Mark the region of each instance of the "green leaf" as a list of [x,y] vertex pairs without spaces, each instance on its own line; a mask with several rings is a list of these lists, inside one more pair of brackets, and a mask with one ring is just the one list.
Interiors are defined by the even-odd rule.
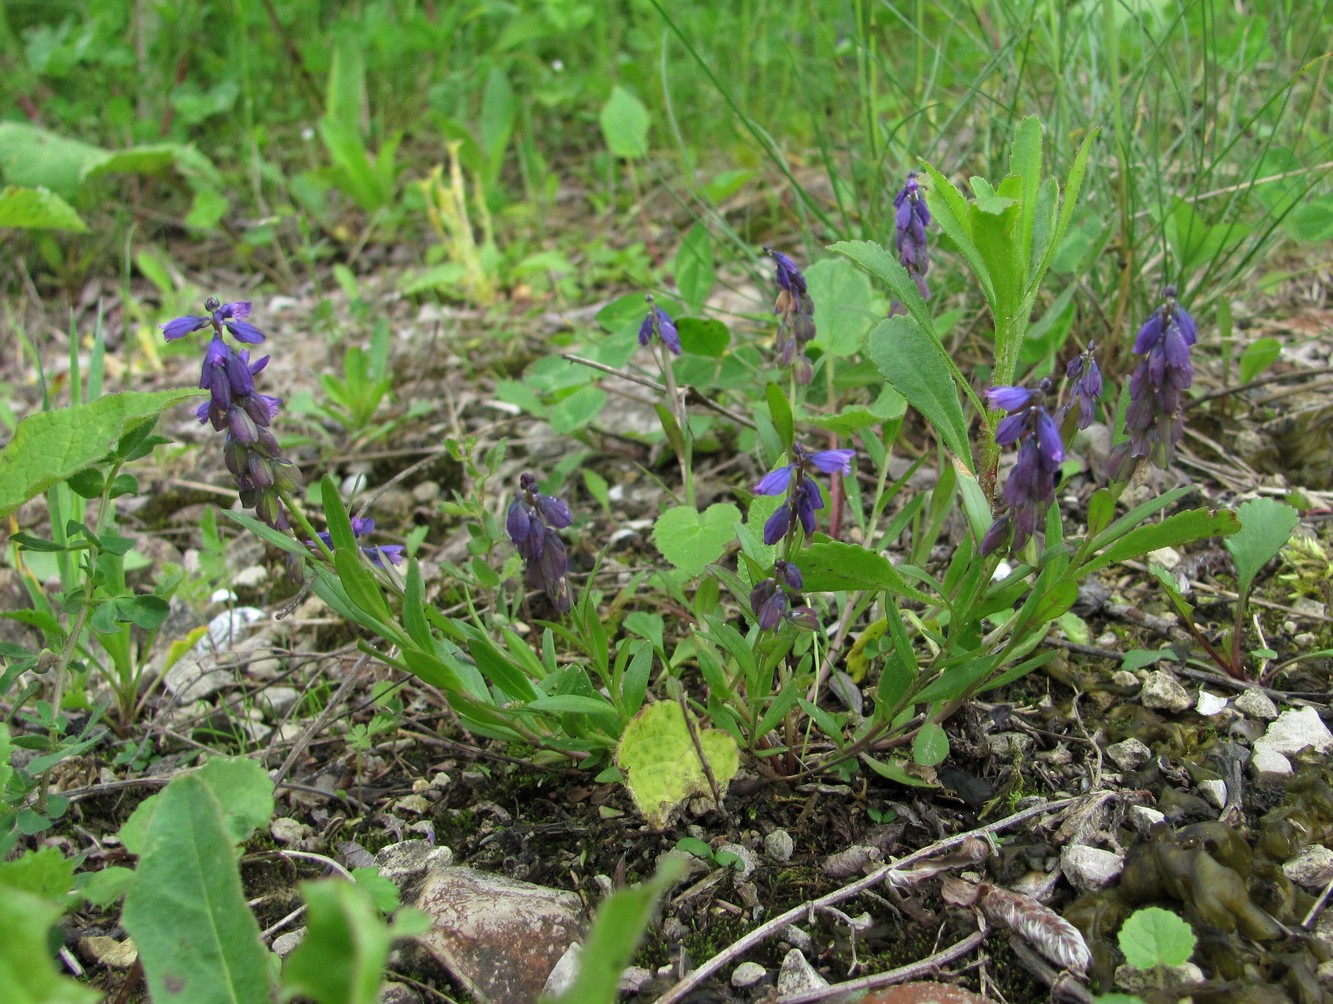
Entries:
[[300,889],[307,905],[307,935],[288,959],[283,970],[284,995],[301,995],[323,1004],[377,1004],[391,942],[389,928],[377,910],[369,893],[358,885],[343,881],[302,882]]
[[1289,539],[1299,520],[1299,512],[1291,506],[1267,497],[1261,497],[1242,503],[1235,514],[1240,520],[1240,529],[1224,542],[1235,562],[1240,587],[1239,591],[1242,596],[1247,595],[1255,579],[1266,563],[1276,556]]
[[272,998],[267,952],[260,940],[257,922],[246,901],[220,801],[197,772],[175,778],[158,797],[158,805],[147,827],[134,886],[127,895],[121,921],[136,944],[153,1001],[157,1004],[176,1001],[194,1004],[247,1004]]
[[929,308],[912,278],[898,260],[897,256],[874,242],[862,241],[843,241],[829,246],[828,250],[846,257],[887,287],[895,299],[903,303],[912,319],[934,337],[933,323]]
[[687,317],[676,319],[677,329],[684,353],[712,358],[722,358],[730,342],[730,333],[726,325],[717,320]]
[[126,431],[183,401],[201,396],[205,393],[193,388],[151,393],[129,392],[107,395],[91,403],[31,414],[20,422],[12,440],[0,452],[0,517],[5,516],[36,495],[92,465],[108,454]]
[[905,786],[925,788],[939,788],[938,784],[918,776],[909,769],[910,765],[905,761],[895,758],[890,758],[886,760],[878,760],[868,755],[863,754],[860,759],[876,773],[885,778]]
[[940,725],[934,722],[926,722],[917,732],[913,738],[912,744],[913,760],[919,765],[932,767],[942,763],[948,755],[950,747],[948,736]]
[[9,185],[0,190],[0,228],[65,230],[76,232],[87,232],[87,225],[73,208],[58,195],[41,186],[31,188]]
[[734,504],[717,502],[702,513],[686,506],[677,506],[661,514],[654,525],[653,539],[660,553],[674,566],[693,576],[701,574],[709,564],[720,558],[734,538],[733,524],[740,519],[740,511]]
[[589,385],[579,389],[552,406],[547,417],[554,431],[562,435],[567,435],[584,428],[600,414],[606,403],[607,395],[600,387]]
[[623,87],[617,85],[613,89],[610,97],[601,110],[600,123],[607,146],[615,157],[634,159],[646,156],[648,149],[647,141],[649,125],[649,113],[644,103]]
[[1126,920],[1118,935],[1119,945],[1129,965],[1140,970],[1149,970],[1159,966],[1172,967],[1182,965],[1189,960],[1196,942],[1196,938],[1189,924],[1176,914],[1158,907],[1148,907],[1137,911]]
[[844,258],[831,258],[815,262],[805,272],[810,298],[817,307],[817,333],[813,344],[824,347],[834,356],[849,356],[859,351],[864,337],[878,318],[871,305],[873,291],[867,274]]
[[924,603],[930,603],[930,599],[909,584],[886,557],[867,548],[838,541],[817,541],[797,554],[795,560],[802,574],[805,589],[814,592],[832,592],[846,590],[863,590],[886,591],[897,596],[905,596]]
[[1239,362],[1239,379],[1242,384],[1250,382],[1275,362],[1281,356],[1282,346],[1280,340],[1272,336],[1260,338],[1246,348],[1241,355]]
[[[681,707],[671,700],[649,704],[625,726],[617,747],[616,760],[636,805],[652,827],[662,829],[666,826],[672,811],[693,795],[711,795],[710,787]],[[739,750],[731,736],[717,729],[696,726],[699,743],[720,791],[724,792],[739,767]]]
[[1129,531],[1081,566],[1080,576],[1117,562],[1141,556],[1163,547],[1169,547],[1192,541],[1235,533],[1240,528],[1235,513],[1228,511],[1216,512],[1201,508],[1174,514],[1157,523],[1145,524]]
[[700,312],[716,280],[712,240],[707,228],[697,222],[686,234],[682,240],[675,259],[675,280],[681,295],[693,313]]
[[99,993],[59,974],[53,964],[48,935],[62,914],[61,908],[41,897],[20,889],[8,888],[0,898],[0,998],[8,1004],[92,1004],[102,998]]
[[910,318],[896,316],[880,322],[867,336],[868,354],[886,380],[929,422],[949,450],[972,470],[972,459],[967,427],[950,364],[945,361],[943,347]]
[[[542,998],[548,1004],[612,1004],[619,999],[618,986],[622,973],[630,961],[653,915],[657,903],[684,874],[686,859],[677,853],[661,857],[653,878],[645,883],[617,891],[600,904],[584,946],[574,984],[557,999]],[[711,852],[705,843],[705,851]]]
[[0,863],[0,886],[4,887],[6,896],[9,890],[21,890],[41,896],[49,901],[63,901],[74,887],[74,861],[52,846],[24,852],[17,858]]
[[56,134],[24,122],[0,121],[0,172],[9,184],[33,188],[44,187],[63,199],[73,198],[82,190],[85,171],[112,156],[107,150]]
[[785,392],[772,381],[765,385],[765,396],[769,410],[769,416],[783,449],[787,452],[791,450],[794,438],[794,420],[791,405]]

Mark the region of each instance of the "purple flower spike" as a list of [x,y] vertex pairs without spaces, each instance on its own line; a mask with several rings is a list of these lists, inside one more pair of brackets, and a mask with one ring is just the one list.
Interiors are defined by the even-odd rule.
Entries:
[[[909,172],[904,188],[895,197],[893,203],[896,209],[895,222],[895,245],[899,255],[899,261],[914,280],[923,299],[930,300],[930,293],[925,277],[929,267],[926,228],[931,223],[931,215],[915,172]],[[896,300],[891,307],[891,314],[906,314],[906,307]]]
[[755,485],[755,494],[770,495],[789,494],[786,503],[774,512],[765,525],[764,539],[766,544],[773,545],[789,534],[794,524],[799,521],[807,536],[813,534],[816,525],[815,512],[825,506],[819,486],[810,475],[811,471],[826,474],[850,474],[855,451],[848,449],[836,449],[810,453],[798,443],[793,445],[793,462],[768,474]]
[[638,337],[640,346],[647,346],[656,336],[674,355],[681,355],[682,347],[677,328],[671,317],[663,310],[655,305],[651,295],[646,295],[645,299],[649,304],[649,311],[639,328]]
[[[1131,376],[1129,388],[1130,400],[1126,413],[1127,440],[1114,448],[1108,461],[1108,471],[1113,481],[1128,481],[1144,459],[1161,469],[1169,465],[1183,430],[1183,391],[1191,386],[1193,374],[1189,348],[1197,343],[1197,325],[1189,313],[1177,303],[1175,286],[1167,286],[1164,292],[1164,303],[1144,323],[1135,340],[1135,352],[1144,356]],[[1100,390],[1100,372],[1094,378]]]
[[173,341],[206,327],[210,322],[210,317],[188,315],[176,318],[160,326],[166,341]]
[[779,364],[785,368],[791,368],[797,383],[807,384],[813,375],[813,367],[804,351],[806,345],[814,338],[816,331],[813,319],[815,307],[808,294],[806,279],[792,260],[781,252],[765,246],[764,252],[774,260],[776,267],[775,277],[779,290],[774,307],[774,313],[779,319],[779,328],[775,344],[775,350]]
[[1072,359],[1065,370],[1071,387],[1071,397],[1062,408],[1061,418],[1076,406],[1079,410],[1075,425],[1079,429],[1086,429],[1094,421],[1096,405],[1103,391],[1103,380],[1095,355],[1096,343],[1090,342],[1086,351]]
[[1013,412],[997,424],[996,441],[1000,446],[1019,445],[1018,459],[1003,488],[1003,494],[1009,510],[997,519],[984,535],[979,545],[982,556],[992,554],[1007,538],[1011,525],[1013,529],[1012,550],[1020,550],[1035,531],[1038,516],[1054,501],[1054,492],[1065,450],[1058,423],[1046,408],[1045,401],[1051,390],[1051,380],[1043,379],[1036,389],[1008,386],[991,387],[986,392],[987,402],[994,408]]
[[537,478],[526,471],[520,477],[520,491],[511,504],[506,516],[506,530],[519,555],[525,560],[525,579],[530,586],[544,590],[559,613],[567,613],[572,604],[567,577],[568,560],[566,546],[555,530],[569,527],[572,523],[572,515],[565,501],[538,492]]

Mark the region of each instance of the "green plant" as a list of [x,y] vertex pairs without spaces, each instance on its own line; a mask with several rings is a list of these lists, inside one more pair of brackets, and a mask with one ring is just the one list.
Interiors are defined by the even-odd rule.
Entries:
[[1117,936],[1118,943],[1128,965],[1136,969],[1158,973],[1160,984],[1162,970],[1183,965],[1189,960],[1197,940],[1189,924],[1174,913],[1157,907],[1149,907],[1138,910],[1126,919]]

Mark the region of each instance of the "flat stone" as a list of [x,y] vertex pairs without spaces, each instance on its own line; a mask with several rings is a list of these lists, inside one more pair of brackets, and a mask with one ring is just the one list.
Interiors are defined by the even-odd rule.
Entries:
[[1148,762],[1152,757],[1152,750],[1138,739],[1130,738],[1123,741],[1109,745],[1106,750],[1107,755],[1118,768],[1123,771],[1133,770]]
[[1292,776],[1294,772],[1291,762],[1282,754],[1273,749],[1270,744],[1261,739],[1254,744],[1249,767],[1256,779],[1262,781],[1279,781]]
[[1068,845],[1061,850],[1061,866],[1064,873],[1074,886],[1084,892],[1101,890],[1112,884],[1123,871],[1124,863],[1122,856],[1109,851],[1084,845]]
[[1311,889],[1322,889],[1333,877],[1333,851],[1321,845],[1311,845],[1283,865],[1283,871],[1287,878],[1298,885]]
[[491,1004],[536,1000],[557,963],[579,936],[583,923],[580,899],[572,894],[462,867],[432,868],[414,904],[431,917],[432,929],[418,939],[481,1003]]
[[284,959],[289,955],[302,943],[307,932],[305,926],[277,936],[272,943],[272,949],[275,954]]
[[1155,825],[1165,822],[1166,818],[1165,814],[1155,809],[1141,805],[1133,805],[1127,810],[1126,818],[1135,831],[1142,835],[1147,834]]
[[269,827],[270,833],[277,843],[290,845],[298,843],[311,833],[310,827],[291,817],[279,817],[272,820]]
[[1197,782],[1197,786],[1202,796],[1219,810],[1225,808],[1228,791],[1226,783],[1218,779],[1208,779]]
[[543,992],[543,997],[558,997],[564,994],[573,986],[578,975],[583,946],[575,941],[569,947],[548,976]]
[[1206,980],[1202,971],[1196,964],[1187,962],[1181,966],[1171,967],[1160,966],[1149,970],[1142,970],[1126,965],[1119,966],[1115,972],[1115,983],[1118,988],[1133,993],[1144,993],[1165,988],[1183,988],[1203,985]]
[[1011,759],[1017,756],[1026,756],[1031,753],[1035,745],[1033,737],[1024,733],[1003,732],[987,735],[987,743],[990,754],[1007,759]]
[[726,843],[719,846],[714,855],[726,852],[735,856],[737,860],[735,864],[731,866],[736,872],[738,880],[747,879],[755,870],[758,863],[753,851],[739,843]]
[[808,961],[799,949],[792,948],[784,958],[777,979],[778,997],[788,996],[828,987],[829,983]]
[[1157,670],[1148,674],[1143,683],[1140,694],[1141,703],[1146,707],[1175,713],[1182,712],[1192,707],[1194,703],[1188,692],[1169,672]]
[[251,565],[231,575],[231,585],[236,588],[255,589],[268,580],[268,569],[262,565]]
[[1137,690],[1141,684],[1139,677],[1134,673],[1124,669],[1120,669],[1113,673],[1111,679],[1112,683],[1127,690]]
[[765,854],[771,859],[778,862],[785,862],[789,860],[794,852],[794,841],[789,832],[781,828],[773,831],[766,835],[763,842]]
[[415,989],[405,984],[397,982],[385,982],[380,989],[379,1004],[422,1004],[422,998]]
[[259,705],[271,719],[281,719],[300,701],[301,693],[296,688],[277,686],[266,688],[258,694],[256,700]]
[[104,936],[90,936],[79,939],[78,947],[85,960],[105,965],[113,969],[127,969],[137,961],[137,949],[132,939],[119,940]]
[[968,990],[947,984],[929,981],[921,981],[895,985],[869,994],[860,1000],[860,1004],[993,1004],[992,999],[978,995]]
[[1308,706],[1283,712],[1268,728],[1260,741],[1276,752],[1289,757],[1308,749],[1318,753],[1326,753],[1333,749],[1333,735],[1314,709]]
[[754,986],[764,979],[768,972],[764,967],[756,963],[746,961],[737,966],[730,978],[731,985],[738,989],[747,989]]
[[1262,691],[1255,688],[1249,688],[1233,700],[1232,706],[1246,716],[1267,721],[1272,721],[1278,717],[1278,710],[1272,699]]
[[432,868],[447,868],[453,861],[453,851],[448,847],[434,845],[422,839],[412,839],[384,846],[374,857],[374,864],[378,869],[381,876],[393,882],[404,894],[404,898],[410,898],[411,893],[421,882]]

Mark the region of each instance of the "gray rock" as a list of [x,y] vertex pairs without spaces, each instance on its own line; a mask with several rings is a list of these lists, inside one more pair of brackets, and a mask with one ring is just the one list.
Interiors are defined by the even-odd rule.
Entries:
[[778,997],[789,996],[830,986],[828,982],[807,960],[800,949],[792,948],[784,958],[777,979]]
[[1197,965],[1188,962],[1181,966],[1173,967],[1159,967],[1149,970],[1142,970],[1126,965],[1121,965],[1116,969],[1114,978],[1117,987],[1131,993],[1144,993],[1165,988],[1170,989],[1181,989],[1194,986],[1202,986],[1205,981],[1204,973]]
[[811,936],[802,929],[793,924],[789,924],[780,931],[780,938],[795,948],[806,950],[810,950],[813,944]]
[[291,931],[277,936],[272,943],[271,947],[274,953],[284,959],[301,944],[306,934],[306,927],[301,927]]
[[230,584],[235,588],[255,589],[268,580],[268,569],[262,565],[251,565],[231,575]]
[[794,840],[786,829],[775,829],[764,838],[764,852],[771,859],[778,862],[785,862],[789,860],[794,852]]
[[1114,672],[1111,678],[1111,683],[1128,690],[1135,690],[1139,688],[1141,684],[1140,679],[1134,673],[1127,670],[1122,669]]
[[1155,809],[1141,805],[1133,805],[1127,810],[1126,817],[1128,821],[1137,833],[1144,835],[1148,833],[1154,825],[1164,822],[1166,818],[1165,814]]
[[747,879],[756,869],[758,862],[753,851],[739,843],[724,843],[717,848],[715,854],[726,852],[735,855],[737,862],[732,866],[735,871],[738,880]]
[[1026,756],[1031,753],[1035,745],[1033,737],[1024,733],[1008,732],[987,735],[987,743],[990,754],[1007,759],[1011,759],[1017,756]]
[[747,989],[753,987],[765,978],[767,972],[764,967],[756,963],[746,961],[737,966],[730,978],[731,985],[738,989]]
[[78,939],[78,946],[80,953],[87,962],[101,964],[113,969],[127,969],[138,960],[137,949],[132,939],[119,940],[108,936],[95,935]]
[[1107,755],[1118,768],[1123,771],[1133,770],[1148,762],[1152,757],[1152,750],[1138,739],[1130,738],[1120,742],[1109,745],[1106,750]]
[[1232,701],[1232,706],[1246,716],[1267,721],[1272,721],[1278,717],[1278,709],[1272,700],[1261,690],[1254,688],[1249,688]]
[[1253,752],[1249,765],[1251,772],[1258,781],[1278,781],[1292,776],[1294,772],[1291,762],[1282,754],[1273,749],[1270,744],[1261,739],[1253,745]]
[[1069,845],[1061,850],[1061,866],[1064,873],[1075,887],[1085,892],[1101,890],[1112,884],[1123,871],[1124,863],[1122,856],[1109,851],[1084,845]]
[[1142,685],[1140,700],[1145,707],[1177,713],[1193,707],[1194,702],[1189,694],[1173,675],[1163,670],[1156,670],[1148,674]]
[[536,1000],[554,968],[580,933],[584,920],[578,896],[462,867],[432,868],[414,904],[431,918],[431,929],[418,940],[480,1001],[497,1003]]
[[1333,879],[1333,851],[1321,845],[1311,845],[1283,865],[1283,871],[1287,878],[1298,885],[1311,889],[1321,889]]
[[453,853],[449,847],[433,845],[422,839],[412,839],[388,845],[375,854],[374,862],[381,876],[395,883],[404,894],[404,899],[409,898],[415,889],[432,869],[448,867],[452,863]]
[[1283,712],[1268,728],[1260,741],[1276,752],[1288,757],[1309,749],[1319,753],[1326,753],[1333,749],[1333,735],[1314,709],[1308,706]]
[[577,979],[582,951],[582,945],[574,941],[569,947],[548,976],[543,992],[544,996],[558,997],[570,989]]
[[303,840],[311,831],[309,827],[298,820],[290,817],[279,817],[272,820],[269,827],[270,833],[276,842],[283,844],[296,844]]
[[301,694],[296,688],[276,686],[266,688],[257,695],[257,702],[269,718],[275,720],[283,718],[296,704],[300,700]]
[[380,989],[379,1004],[422,1004],[422,999],[415,989],[405,984],[396,982],[385,982]]
[[1219,810],[1225,808],[1228,790],[1225,782],[1218,779],[1206,779],[1198,782],[1197,786],[1202,796]]

